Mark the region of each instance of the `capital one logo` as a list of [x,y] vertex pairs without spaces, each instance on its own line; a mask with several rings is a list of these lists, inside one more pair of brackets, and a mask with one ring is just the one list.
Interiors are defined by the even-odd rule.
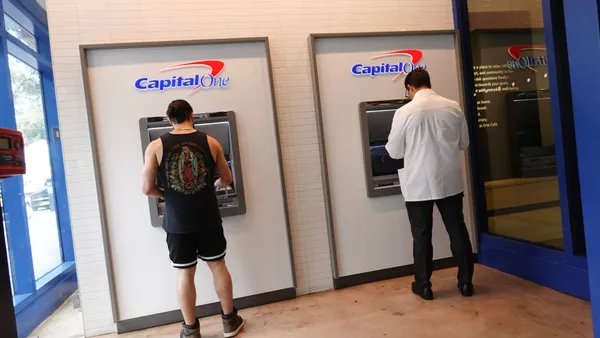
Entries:
[[230,78],[218,76],[224,71],[225,63],[219,60],[199,60],[175,65],[160,70],[161,73],[166,73],[178,70],[195,67],[208,68],[208,73],[198,74],[190,76],[173,75],[169,77],[156,78],[144,77],[138,78],[135,82],[136,89],[143,91],[162,91],[180,88],[192,88],[190,95],[200,89],[223,88],[227,88]]
[[528,51],[546,51],[546,46],[521,45],[516,46],[512,46],[508,48],[508,53],[514,59],[507,61],[507,65],[509,69],[513,70],[524,69],[529,69],[537,73],[537,67],[547,67],[548,63],[547,56],[523,56],[521,52]]
[[356,76],[367,76],[372,77],[386,75],[396,75],[391,81],[395,81],[402,76],[405,75],[418,68],[426,69],[426,65],[419,64],[419,62],[423,56],[423,52],[415,49],[408,49],[404,50],[391,51],[386,53],[371,57],[371,60],[375,60],[401,57],[400,58],[406,61],[394,62],[396,63],[383,62],[374,65],[356,64],[352,67],[352,74]]

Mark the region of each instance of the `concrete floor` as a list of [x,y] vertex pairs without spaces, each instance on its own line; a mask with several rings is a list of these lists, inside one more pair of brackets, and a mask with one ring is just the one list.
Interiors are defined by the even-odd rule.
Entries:
[[[546,338],[593,337],[590,304],[586,302],[478,265],[475,277],[477,296],[469,299],[461,297],[456,290],[455,269],[435,272],[433,280],[437,300],[430,302],[424,302],[412,295],[409,289],[412,278],[408,277],[346,289],[301,297],[295,300],[241,311],[247,322],[245,331],[238,337],[299,337],[322,338],[349,337],[466,338]],[[110,335],[105,337],[127,337],[131,338],[152,337],[177,337],[181,325],[176,324],[123,335]],[[219,316],[201,319],[203,338],[223,337]]]
[[84,334],[82,313],[80,308],[75,308],[73,302],[73,297],[71,297],[45,321],[30,335],[30,338],[81,338]]

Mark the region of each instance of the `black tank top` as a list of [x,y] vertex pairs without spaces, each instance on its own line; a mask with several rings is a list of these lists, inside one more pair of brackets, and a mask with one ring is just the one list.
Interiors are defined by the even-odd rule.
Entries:
[[161,137],[163,149],[163,154],[159,170],[159,177],[164,190],[165,206],[163,221],[163,229],[168,233],[176,234],[198,232],[215,227],[220,227],[222,223],[214,187],[216,172],[216,164],[211,153],[206,134],[196,131],[195,133],[185,134],[166,134]]

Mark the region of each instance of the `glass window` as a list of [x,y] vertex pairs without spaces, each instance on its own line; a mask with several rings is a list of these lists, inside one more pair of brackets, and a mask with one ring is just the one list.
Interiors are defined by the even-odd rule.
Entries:
[[482,165],[481,171],[484,178],[489,232],[495,234],[564,250],[563,232],[557,175],[555,145],[549,87],[548,71],[541,0],[529,1],[520,3],[495,1],[493,6],[482,0],[469,0],[469,7],[478,121],[477,139]]
[[19,40],[26,45],[32,49],[38,51],[36,39],[34,35],[6,14],[4,14],[5,24],[5,28],[8,33]]
[[46,128],[40,75],[38,71],[13,56],[9,54],[9,64],[17,127],[23,134],[26,149],[25,154],[28,171],[23,177],[29,229],[35,276],[36,280],[42,277],[63,262],[62,253],[55,204],[53,181]]

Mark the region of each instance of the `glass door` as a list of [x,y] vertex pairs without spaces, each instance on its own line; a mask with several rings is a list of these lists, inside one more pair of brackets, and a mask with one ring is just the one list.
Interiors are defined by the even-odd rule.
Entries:
[[[24,138],[27,175],[1,180],[1,199],[3,210],[3,228],[7,245],[14,310],[20,336],[28,336],[57,309],[62,306],[77,289],[77,278],[76,274],[61,143],[49,40],[45,18],[41,9],[24,11],[24,7],[14,1],[0,1],[0,8],[0,79],[0,104],[4,105],[0,118],[0,127],[22,131]],[[45,336],[37,333],[32,335]]]
[[556,154],[545,40],[543,29],[488,29],[472,30],[471,37],[473,54],[478,126],[476,131],[481,164],[487,210],[488,233],[561,250],[564,250],[564,241],[556,163]]
[[465,85],[472,90],[467,92],[467,113],[470,124],[473,183],[479,234],[478,259],[480,263],[582,298],[590,297],[583,243],[577,160],[569,155],[575,151],[570,102],[568,83],[560,80],[565,77],[566,68],[560,66],[560,59],[566,52],[562,13],[558,13],[562,1],[536,0],[523,2],[511,1],[455,0],[456,21],[461,36]]
[[24,195],[27,211],[28,225],[33,261],[35,280],[39,279],[62,263],[63,261],[54,193],[54,182],[49,152],[49,142],[45,117],[40,72],[12,55],[8,55],[17,129],[23,133],[26,152],[27,173],[23,177]]

